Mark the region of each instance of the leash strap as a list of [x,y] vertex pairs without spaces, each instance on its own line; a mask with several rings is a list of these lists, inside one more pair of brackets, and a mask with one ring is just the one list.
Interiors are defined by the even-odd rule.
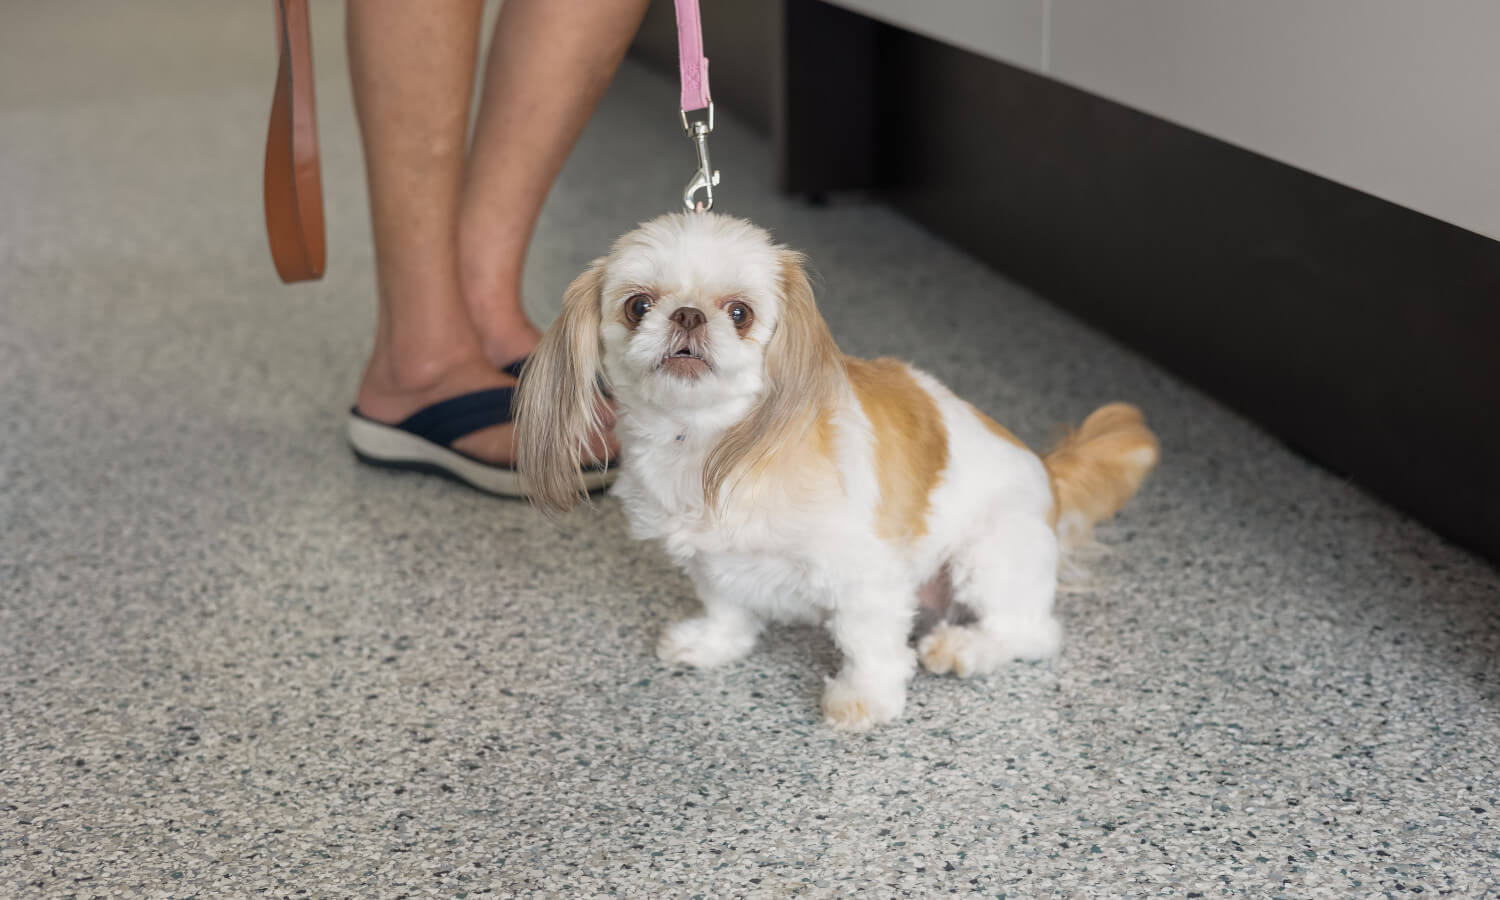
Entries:
[[[326,251],[309,16],[307,0],[274,0],[279,58],[279,64],[266,140],[263,191],[268,242],[278,275],[287,283],[318,280],[325,271]],[[708,61],[703,52],[699,0],[674,0],[678,36],[682,126],[695,146],[698,166],[683,192],[684,206],[691,211],[711,210],[720,175],[712,166],[707,140],[714,127],[714,110],[709,86]]]
[[684,113],[705,109],[711,102],[708,75],[708,61],[703,55],[701,24],[698,0],[674,0],[678,37],[680,78],[681,86],[681,108]]
[[320,279],[325,269],[325,241],[309,19],[307,0],[275,0],[277,35],[280,58],[266,141],[263,191],[268,240],[274,264],[281,279],[288,283]]
[[705,211],[713,208],[713,189],[719,182],[719,173],[713,169],[709,155],[707,138],[714,128],[713,105],[709,88],[708,61],[703,54],[702,30],[698,0],[674,0],[678,40],[681,93],[680,111],[683,128],[695,145],[698,167],[684,190],[683,203],[689,211]]

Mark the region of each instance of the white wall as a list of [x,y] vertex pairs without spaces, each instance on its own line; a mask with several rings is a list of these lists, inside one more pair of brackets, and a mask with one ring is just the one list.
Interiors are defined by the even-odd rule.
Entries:
[[1493,238],[1500,238],[1500,0],[831,0],[839,5],[998,60],[1024,67]]

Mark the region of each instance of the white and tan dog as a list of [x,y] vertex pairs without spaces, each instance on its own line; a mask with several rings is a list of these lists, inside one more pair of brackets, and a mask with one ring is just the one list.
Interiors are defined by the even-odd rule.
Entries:
[[[774,244],[766,232],[746,222],[708,213],[665,215],[624,236],[569,287],[560,316],[525,369],[518,392],[518,458],[536,503],[548,511],[569,508],[579,496],[580,449],[600,428],[601,390],[606,385],[616,404],[621,473],[614,488],[639,539],[658,539],[695,585],[704,612],[668,628],[657,649],[663,660],[700,667],[722,665],[748,655],[766,621],[824,623],[844,656],[842,668],[827,684],[821,705],[829,723],[860,731],[899,717],[918,658],[933,673],[982,674],[1008,660],[1044,658],[1057,650],[1061,633],[1053,612],[1060,551],[1087,539],[1093,523],[1114,513],[1134,493],[1159,456],[1157,442],[1134,406],[1104,406],[1046,457],[1039,457],[998,424],[924,373],[896,360],[861,361],[841,354],[816,307],[801,255]],[[908,644],[921,596],[965,609],[972,622],[941,622],[912,649]]]

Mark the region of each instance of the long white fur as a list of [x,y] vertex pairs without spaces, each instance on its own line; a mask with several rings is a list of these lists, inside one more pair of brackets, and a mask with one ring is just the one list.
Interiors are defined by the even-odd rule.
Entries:
[[[702,667],[726,664],[749,653],[766,621],[822,623],[845,656],[841,670],[826,686],[822,709],[834,726],[859,731],[900,716],[919,653],[908,646],[920,586],[947,564],[957,600],[979,616],[972,626],[941,625],[917,648],[929,668],[966,675],[990,670],[1008,659],[1046,657],[1058,648],[1060,630],[1052,614],[1059,547],[1048,518],[1053,500],[1046,470],[1037,455],[993,434],[969,406],[927,374],[912,370],[917,384],[934,400],[947,433],[948,461],[931,496],[925,537],[891,542],[877,535],[876,516],[880,496],[872,428],[850,386],[842,385],[833,417],[837,477],[789,493],[753,482],[734,492],[718,515],[704,508],[702,477],[706,458],[726,429],[746,415],[767,387],[761,361],[783,311],[779,277],[782,253],[759,228],[723,216],[688,214],[656,219],[622,239],[605,262],[599,294],[603,372],[615,398],[621,472],[614,489],[638,538],[658,541],[692,579],[704,612],[668,628],[657,649],[663,660]],[[684,303],[695,304],[709,315],[708,354],[713,371],[695,382],[670,375],[657,368],[672,338],[667,316]],[[742,340],[717,303],[729,295],[744,297],[756,313],[749,340]],[[621,321],[617,311],[633,291],[651,290],[657,304],[634,330]]]

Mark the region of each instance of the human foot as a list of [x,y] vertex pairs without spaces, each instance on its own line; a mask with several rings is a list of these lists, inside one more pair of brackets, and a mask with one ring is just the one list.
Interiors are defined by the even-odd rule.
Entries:
[[[374,358],[368,366],[357,395],[357,409],[361,415],[378,423],[397,425],[418,412],[443,401],[485,390],[514,387],[517,379],[496,369],[488,359],[475,354],[449,364],[429,366],[417,371],[396,372],[394,367]],[[509,466],[514,462],[514,424],[507,421],[462,435],[450,444],[450,448],[473,459],[494,465]],[[595,460],[607,459],[618,451],[613,435],[609,433],[603,443],[596,442],[588,448],[588,456]],[[604,416],[606,427],[612,427],[614,421],[606,409]]]

